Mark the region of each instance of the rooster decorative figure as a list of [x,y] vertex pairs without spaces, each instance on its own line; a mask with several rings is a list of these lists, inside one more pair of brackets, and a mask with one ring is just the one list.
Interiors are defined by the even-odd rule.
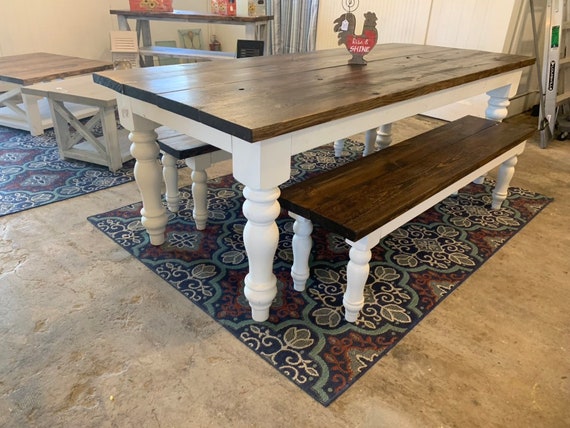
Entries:
[[373,12],[368,12],[364,14],[365,21],[361,35],[355,35],[356,23],[356,18],[353,13],[347,12],[334,21],[335,24],[334,31],[338,33],[338,45],[344,44],[349,52],[352,54],[352,57],[348,62],[352,64],[366,65],[366,60],[362,57],[369,53],[376,44],[378,37],[378,33],[376,28],[377,20],[377,15]]

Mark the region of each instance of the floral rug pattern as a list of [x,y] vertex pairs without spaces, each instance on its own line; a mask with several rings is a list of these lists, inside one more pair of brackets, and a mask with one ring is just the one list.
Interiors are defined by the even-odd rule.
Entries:
[[[517,188],[510,189],[508,198],[500,210],[490,210],[492,182],[481,185],[471,184],[387,236],[373,251],[369,280],[365,289],[365,307],[354,325],[345,321],[342,305],[348,248],[343,239],[315,225],[311,261],[311,277],[304,292],[294,291],[289,272],[292,261],[291,241],[293,221],[283,212],[279,218],[280,244],[274,259],[274,269],[278,282],[278,294],[272,306],[269,320],[262,323],[252,322],[249,307],[243,293],[243,281],[248,267],[242,236],[245,220],[241,212],[242,186],[229,176],[209,181],[209,221],[206,231],[196,231],[192,217],[192,201],[189,188],[182,189],[181,209],[178,214],[170,214],[166,243],[157,247],[151,245],[139,219],[140,203],[90,217],[91,223],[221,324],[239,340],[321,404],[328,405],[352,385],[433,309],[549,203],[550,198]],[[330,145],[293,157],[293,181],[360,156],[360,145],[349,141],[341,161],[335,159]]]
[[45,134],[33,137],[29,132],[0,126],[0,216],[6,215],[64,200],[129,182],[134,180],[133,171],[133,161],[126,163],[122,169],[114,173],[106,167],[80,161],[60,159],[56,140],[53,129],[46,130]]

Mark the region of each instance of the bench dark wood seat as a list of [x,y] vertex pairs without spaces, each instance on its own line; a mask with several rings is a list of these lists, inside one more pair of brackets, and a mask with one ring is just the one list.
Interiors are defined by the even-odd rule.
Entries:
[[158,134],[157,143],[162,153],[163,175],[166,187],[166,200],[168,209],[172,212],[178,212],[180,197],[178,182],[178,172],[176,161],[183,160],[192,171],[191,175],[192,181],[192,196],[194,204],[193,215],[198,230],[205,229],[208,217],[207,202],[207,174],[206,169],[215,163],[231,158],[231,154],[201,141],[165,127],[157,129]]
[[349,262],[347,268],[348,282],[344,300],[346,319],[354,323],[363,304],[363,289],[368,275],[370,251],[381,238],[477,178],[501,164],[493,197],[492,208],[499,209],[506,196],[518,155],[523,152],[525,142],[536,130],[532,127],[504,123],[468,116],[330,171],[283,189],[279,200],[282,207],[288,210],[296,220],[293,242],[294,260],[291,274],[297,290],[303,290],[309,275],[308,261],[311,245],[312,221],[344,237],[351,246]]

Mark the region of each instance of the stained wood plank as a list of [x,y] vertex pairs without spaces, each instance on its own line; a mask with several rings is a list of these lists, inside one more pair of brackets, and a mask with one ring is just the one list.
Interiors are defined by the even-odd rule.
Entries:
[[14,83],[22,85],[30,85],[35,83],[100,71],[112,68],[112,64],[108,62],[81,58],[40,52],[27,54],[0,57],[0,80]]
[[358,240],[456,182],[527,139],[536,131],[534,127],[495,122],[470,116],[450,123],[358,160],[281,190],[280,202],[283,208],[297,213],[351,240]]
[[177,159],[186,159],[208,153],[210,153],[221,150],[219,148],[210,145],[189,136],[182,134],[176,134],[156,139],[160,149]]

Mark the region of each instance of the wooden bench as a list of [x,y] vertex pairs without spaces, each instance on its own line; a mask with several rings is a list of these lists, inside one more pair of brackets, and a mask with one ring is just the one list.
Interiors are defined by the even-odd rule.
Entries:
[[166,127],[157,128],[157,142],[162,153],[163,176],[166,188],[166,200],[168,209],[172,212],[178,212],[180,198],[178,184],[178,172],[176,161],[183,160],[192,171],[191,175],[192,181],[192,196],[194,204],[193,215],[197,230],[205,229],[208,217],[207,202],[207,174],[206,169],[215,163],[232,158],[230,153]]
[[347,269],[347,287],[343,300],[346,321],[355,322],[364,303],[363,292],[369,272],[370,250],[379,243],[380,239],[480,176],[500,165],[496,186],[493,192],[492,209],[499,209],[506,196],[518,155],[523,152],[526,141],[536,130],[532,127],[502,123],[468,116],[418,136],[283,189],[279,200],[282,206],[295,218],[293,244],[293,262],[291,273],[296,291],[303,291],[309,275],[309,257],[311,244],[312,221],[342,236],[351,247]]

